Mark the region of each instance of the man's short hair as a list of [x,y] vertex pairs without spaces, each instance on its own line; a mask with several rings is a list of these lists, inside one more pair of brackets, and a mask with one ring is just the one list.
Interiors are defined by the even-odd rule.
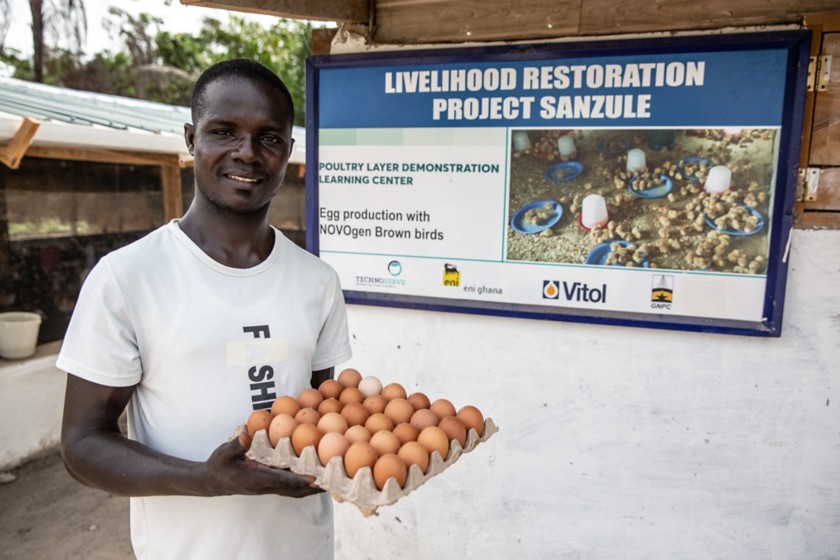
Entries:
[[193,124],[197,123],[205,108],[205,95],[207,88],[211,83],[225,79],[249,81],[279,92],[287,101],[290,117],[290,124],[294,124],[294,105],[291,94],[282,80],[272,71],[260,63],[248,59],[240,58],[223,61],[212,65],[203,72],[194,85],[191,101],[191,115]]

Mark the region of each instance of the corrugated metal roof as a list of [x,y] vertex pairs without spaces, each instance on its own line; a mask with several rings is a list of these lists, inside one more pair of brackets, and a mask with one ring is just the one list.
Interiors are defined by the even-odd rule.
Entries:
[[[40,125],[32,144],[38,146],[109,149],[178,154],[184,159],[190,159],[183,138],[184,124],[191,121],[190,108],[71,89],[0,77],[0,143],[7,143],[13,136],[23,118],[28,117],[38,120]],[[295,126],[293,133],[296,142],[290,162],[305,164],[305,128]]]
[[0,78],[0,111],[19,116],[29,116],[40,121],[50,120],[79,125],[97,125],[120,130],[129,130],[133,129],[156,133],[168,132],[182,136],[184,123],[191,120],[189,108],[109,95],[74,90],[8,78]]

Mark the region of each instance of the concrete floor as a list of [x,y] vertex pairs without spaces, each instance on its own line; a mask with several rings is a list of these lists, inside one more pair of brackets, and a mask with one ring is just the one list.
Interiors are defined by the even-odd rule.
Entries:
[[57,452],[53,451],[19,467],[0,474],[0,558],[24,558],[31,560],[79,559],[90,560],[121,560],[134,558],[129,538],[128,499],[115,497],[101,491],[89,488],[73,480],[66,471]]

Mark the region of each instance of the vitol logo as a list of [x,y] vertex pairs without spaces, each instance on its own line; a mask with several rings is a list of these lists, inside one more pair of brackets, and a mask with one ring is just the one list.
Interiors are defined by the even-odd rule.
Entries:
[[599,287],[591,287],[585,283],[577,282],[561,282],[554,280],[543,280],[543,299],[559,299],[562,293],[567,301],[573,301],[591,303],[606,303],[607,291],[607,285],[603,284]]

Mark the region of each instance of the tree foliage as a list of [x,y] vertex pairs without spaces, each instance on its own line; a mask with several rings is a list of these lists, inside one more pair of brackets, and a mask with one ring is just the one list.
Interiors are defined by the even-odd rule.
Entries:
[[[205,18],[196,34],[174,33],[162,30],[163,21],[154,15],[143,13],[136,16],[117,8],[111,8],[105,26],[118,46],[116,52],[106,50],[85,58],[76,50],[56,48],[45,44],[43,63],[45,83],[184,106],[188,105],[192,85],[199,74],[211,64],[225,59],[242,57],[258,61],[275,71],[289,87],[296,107],[296,124],[304,124],[305,74],[305,59],[311,52],[312,27],[308,22],[279,19],[270,28],[234,15],[225,22],[212,18]],[[0,59],[11,67],[15,78],[32,80],[35,74],[33,64],[15,52],[0,50]]]

